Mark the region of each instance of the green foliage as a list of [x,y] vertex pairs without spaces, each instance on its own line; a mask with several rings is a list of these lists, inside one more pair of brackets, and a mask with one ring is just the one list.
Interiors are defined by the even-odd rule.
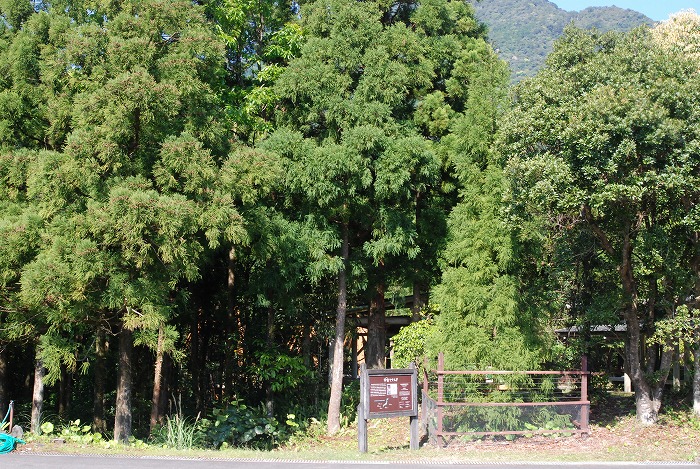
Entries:
[[289,391],[295,389],[299,389],[302,384],[311,377],[312,373],[304,364],[300,357],[292,356],[282,352],[277,351],[275,352],[263,352],[258,354],[257,359],[257,364],[253,368],[253,373],[264,381],[269,382],[272,391],[277,392]]
[[199,424],[199,428],[204,434],[207,443],[216,448],[224,448],[230,446],[240,446],[269,449],[277,444],[285,433],[284,427],[273,417],[268,417],[263,406],[255,408],[247,406],[237,400],[222,408],[214,408],[211,417],[202,419]]
[[58,436],[67,440],[68,441],[84,444],[100,444],[104,442],[103,434],[92,432],[90,425],[81,425],[80,419],[71,421],[60,429]]
[[530,254],[528,246],[521,244],[508,225],[502,162],[492,148],[500,120],[507,107],[507,70],[485,43],[476,43],[456,64],[457,71],[471,78],[453,85],[455,90],[467,96],[465,113],[454,120],[454,133],[442,140],[442,147],[455,171],[459,199],[448,219],[448,233],[441,260],[442,280],[434,289],[431,300],[440,305],[441,314],[436,318],[436,331],[428,339],[427,345],[432,357],[444,351],[447,366],[455,369],[493,366],[502,369],[532,369],[542,361],[545,348],[542,331],[544,315],[540,309],[531,307],[539,300],[531,298],[537,292],[521,290],[519,276],[526,274],[526,256]]
[[[517,91],[534,116],[509,115],[507,128],[524,131],[503,154],[491,150],[507,106],[507,68],[490,47],[469,3],[441,0],[401,3],[320,0],[299,4],[273,1],[53,1],[0,0],[0,348],[23,362],[34,345],[48,370],[47,385],[72,378],[82,407],[89,403],[97,331],[134,330],[137,375],[135,418],[146,406],[153,350],[162,334],[161,349],[181,367],[167,384],[191,392],[193,405],[210,409],[207,375],[224,395],[257,403],[268,388],[276,395],[279,421],[237,400],[208,419],[191,421],[178,412],[160,431],[163,444],[183,449],[200,444],[269,447],[323,415],[311,394],[323,394],[324,340],[331,334],[328,316],[337,274],[347,268],[351,304],[366,304],[366,297],[379,288],[431,290],[442,314],[405,329],[396,339],[395,366],[445,350],[450,365],[528,368],[550,358],[542,331],[549,314],[568,302],[595,319],[618,310],[624,292],[614,282],[615,261],[608,255],[594,256],[593,285],[605,294],[586,300],[581,280],[562,267],[593,239],[590,233],[567,237],[547,232],[553,213],[579,211],[581,191],[569,191],[582,173],[606,186],[590,200],[592,209],[614,221],[622,202],[644,200],[652,183],[663,182],[658,215],[672,222],[638,236],[639,278],[656,279],[664,315],[671,298],[686,298],[687,272],[672,268],[693,257],[686,243],[663,244],[700,226],[697,209],[670,216],[675,188],[690,195],[689,205],[698,205],[692,192],[696,146],[679,153],[678,142],[696,141],[684,123],[697,123],[696,89],[683,81],[690,64],[680,61],[648,60],[647,48],[624,50],[619,83],[627,83],[624,66],[643,75],[648,68],[659,73],[642,82],[653,90],[650,95],[617,83],[616,62],[594,59],[618,48],[623,39],[568,32],[550,61],[552,76]],[[569,96],[563,110],[579,112],[540,141],[535,123],[563,121],[549,109]],[[345,388],[341,404],[342,424],[354,422],[359,393],[355,383]],[[663,158],[677,158],[676,171],[657,177],[639,176]],[[96,438],[74,419],[59,433],[83,443]],[[543,143],[546,150],[518,166],[514,160],[504,176],[503,162]],[[660,344],[680,328],[667,316],[650,345]],[[341,257],[341,227],[349,227],[350,258]],[[640,178],[632,185],[608,184],[618,173]],[[306,349],[304,359],[317,358],[318,372],[312,373],[295,348]],[[21,371],[12,371],[11,388],[22,388]],[[494,428],[515,415],[488,416]],[[543,397],[556,391],[545,381],[536,392]],[[554,218],[564,226],[577,227],[572,218]],[[465,383],[462,392],[477,396],[473,383]],[[580,166],[568,167],[574,153],[584,160]],[[111,351],[105,358],[111,372],[116,358]],[[615,158],[603,165],[598,157],[608,152]],[[595,86],[595,76],[607,77],[603,86]],[[544,428],[553,415],[532,424]],[[597,119],[600,110],[609,110],[608,119]],[[518,384],[512,380],[500,384],[514,390]],[[629,163],[642,153],[641,166]]]
[[359,380],[348,383],[343,388],[341,399],[340,418],[341,425],[346,427],[349,426],[357,420],[357,410],[360,400],[360,385]]
[[193,422],[179,413],[172,416],[167,416],[164,425],[156,431],[155,442],[167,447],[182,450],[189,450],[200,445],[199,439],[201,434],[197,419]]
[[40,427],[42,433],[48,435],[49,435],[54,432],[54,427],[53,423],[46,421],[47,422],[42,423]]
[[80,419],[76,419],[63,424],[56,425],[50,421],[44,421],[40,427],[41,433],[44,437],[65,439],[68,442],[78,443],[82,445],[104,445],[106,442],[102,434],[97,432],[93,432],[90,425],[82,425]]
[[[426,356],[426,342],[429,336],[433,333],[435,322],[431,314],[418,322],[414,322],[402,328],[399,333],[393,336],[393,360],[392,367],[397,368],[407,368],[411,363],[415,363],[418,369],[421,370],[423,366],[423,361]],[[429,308],[431,312],[437,312],[435,306],[431,305]]]
[[656,344],[661,346],[667,350],[673,348],[673,344],[689,344],[694,342],[697,338],[700,327],[700,311],[695,308],[689,308],[688,305],[680,305],[674,312],[672,316],[656,322],[654,334],[646,340],[648,344]]

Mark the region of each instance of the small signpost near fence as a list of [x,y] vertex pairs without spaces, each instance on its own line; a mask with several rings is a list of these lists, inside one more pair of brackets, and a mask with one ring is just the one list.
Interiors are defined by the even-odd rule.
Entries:
[[419,448],[418,423],[417,372],[413,363],[409,369],[376,369],[368,370],[362,363],[360,377],[360,402],[358,408],[358,442],[360,452],[368,452],[367,433],[367,420],[376,418],[410,417],[410,448],[415,450]]

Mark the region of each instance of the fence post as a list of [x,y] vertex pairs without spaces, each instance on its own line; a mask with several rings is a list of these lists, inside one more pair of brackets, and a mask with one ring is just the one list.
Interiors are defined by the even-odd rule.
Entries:
[[357,408],[358,416],[358,445],[360,453],[366,453],[368,450],[368,446],[367,411],[369,408],[369,404],[366,400],[369,395],[368,389],[369,387],[369,379],[367,371],[366,364],[362,363],[360,366],[360,401]]
[[439,438],[443,437],[442,436],[443,428],[443,415],[444,381],[444,355],[441,351],[438,356],[438,364],[437,375],[438,379],[437,402],[437,430],[436,441],[438,441],[438,447],[440,447]]
[[589,429],[589,418],[590,404],[588,401],[588,369],[587,356],[583,354],[581,361],[581,399],[582,403],[581,405],[580,420],[581,430],[588,433]]
[[428,395],[429,386],[427,369],[428,367],[428,362],[427,357],[424,357],[423,364],[422,392],[421,399],[421,409],[420,432],[420,437],[428,435],[428,427],[427,404],[426,399]]

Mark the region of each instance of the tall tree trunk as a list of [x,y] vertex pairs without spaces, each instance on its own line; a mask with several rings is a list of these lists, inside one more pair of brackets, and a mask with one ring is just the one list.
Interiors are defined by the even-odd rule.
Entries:
[[368,322],[368,336],[366,348],[365,359],[366,365],[368,369],[381,369],[385,368],[386,349],[386,324],[385,289],[383,274],[383,263],[380,261],[379,272],[379,279],[376,284],[375,291],[370,303]]
[[[696,323],[695,332],[695,336],[693,353],[694,361],[693,388],[693,411],[700,418],[700,327]],[[691,265],[695,278],[695,292],[696,302],[695,307],[700,309],[700,232],[695,232],[692,237],[693,249],[693,255],[691,261]],[[686,354],[688,349],[686,347]]]
[[230,352],[234,349],[234,339],[236,327],[236,309],[235,286],[235,268],[236,254],[235,247],[231,247],[228,254],[227,273],[227,319],[225,327],[226,339],[225,337],[226,348],[229,352],[225,355],[224,362],[223,379],[221,393],[222,399],[226,397],[226,391],[232,391],[233,387],[234,362],[235,354]]
[[72,387],[73,376],[69,371],[66,366],[61,366],[61,377],[59,383],[58,410],[59,416],[63,419],[68,419],[70,412],[70,406]]
[[303,325],[302,340],[301,348],[302,350],[302,355],[304,364],[307,368],[311,368],[312,364],[311,339],[311,327],[308,323]]
[[[626,220],[621,249],[617,254],[605,233],[594,223],[589,206],[583,206],[583,213],[594,233],[607,253],[612,256],[619,255],[620,263],[618,270],[622,287],[627,299],[623,314],[627,330],[625,345],[625,370],[633,384],[635,388],[636,416],[643,424],[653,424],[657,422],[664,387],[672,361],[672,352],[664,352],[659,370],[662,376],[658,384],[651,385],[645,374],[645,356],[643,348],[643,337],[641,333],[637,280],[634,273],[633,262],[633,243],[632,224],[631,220]],[[652,312],[647,309],[648,317],[652,317]]]
[[624,240],[621,255],[621,263],[619,270],[622,286],[628,298],[628,304],[625,309],[624,316],[627,329],[625,348],[625,368],[635,388],[636,414],[638,419],[645,424],[654,424],[658,417],[658,409],[654,399],[654,393],[644,374],[643,359],[643,341],[641,333],[638,311],[637,287],[632,268],[632,250],[628,227]]
[[167,406],[169,397],[169,385],[171,382],[171,376],[173,361],[171,355],[166,353],[163,355],[162,370],[162,380],[158,405],[159,406],[158,411],[160,418],[160,422],[162,423],[167,411]]
[[343,352],[345,333],[345,323],[347,308],[347,269],[349,258],[349,229],[348,224],[346,221],[342,227],[342,250],[343,266],[338,275],[338,299],[336,315],[336,323],[334,340],[331,345],[333,351],[332,355],[331,372],[331,392],[328,407],[327,433],[331,435],[335,434],[340,428],[340,409],[342,393],[343,369],[344,356]]
[[695,347],[693,351],[694,359],[694,366],[693,389],[693,410],[696,415],[700,418],[700,330],[696,329],[695,334]]
[[32,401],[32,406],[30,426],[30,431],[36,435],[41,435],[41,418],[44,399],[44,380],[46,373],[43,361],[37,356],[35,363],[34,381]]
[[200,367],[199,374],[199,387],[202,397],[202,412],[206,408],[211,399],[215,397],[217,390],[212,387],[214,381],[209,370],[202,365],[209,362],[209,352],[211,347],[213,323],[212,318],[202,317],[201,322],[199,361],[196,366]]
[[192,321],[190,331],[190,361],[189,366],[192,379],[192,383],[195,401],[195,407],[198,413],[204,410],[202,390],[200,379],[200,333],[200,317],[202,316],[202,312],[201,308],[197,308]]
[[160,401],[162,393],[161,391],[163,379],[162,368],[163,370],[164,347],[165,335],[164,326],[162,323],[159,328],[154,370],[154,376],[150,420],[150,434],[152,435],[157,425],[162,423],[163,416],[160,412],[162,407]]
[[103,433],[107,430],[104,413],[105,399],[106,362],[107,346],[104,329],[98,328],[96,336],[94,374],[93,424],[93,431]]
[[0,344],[0,419],[4,418],[7,412],[9,403],[8,378],[8,374],[7,352],[4,344]]
[[119,356],[118,379],[115,415],[114,440],[123,443],[127,443],[132,431],[132,394],[133,390],[132,373],[133,347],[133,332],[123,327],[119,335]]
[[[268,308],[267,321],[267,338],[266,342],[268,353],[272,352],[274,346],[275,328],[275,312],[274,308],[271,304]],[[274,395],[271,381],[267,380],[265,383],[265,390],[266,400],[265,405],[268,417],[272,417],[274,414]]]
[[[415,322],[421,320],[420,312],[424,305],[421,295],[420,255],[413,260],[415,266],[413,275],[414,275],[412,286],[413,291],[412,292],[413,299],[411,311],[412,311],[412,321]],[[420,191],[416,191],[414,198],[416,235],[417,239],[421,239],[420,220],[421,222],[422,195]]]
[[423,300],[421,294],[421,287],[420,280],[416,278],[413,282],[412,301],[412,309],[411,307],[412,315],[412,321],[415,322],[421,319],[420,313],[424,305]]

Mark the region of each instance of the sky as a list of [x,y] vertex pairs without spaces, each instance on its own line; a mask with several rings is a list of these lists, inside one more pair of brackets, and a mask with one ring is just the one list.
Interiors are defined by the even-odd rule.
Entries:
[[590,6],[614,6],[631,9],[638,11],[657,21],[666,20],[670,14],[685,9],[693,8],[696,12],[700,13],[700,0],[550,0],[562,9],[569,11],[579,11]]

